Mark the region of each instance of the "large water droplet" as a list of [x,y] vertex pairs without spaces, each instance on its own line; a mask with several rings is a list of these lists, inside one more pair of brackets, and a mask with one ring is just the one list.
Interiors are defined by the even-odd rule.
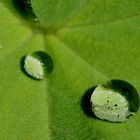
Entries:
[[53,62],[50,56],[44,52],[42,51],[36,51],[34,52],[29,54],[24,57],[21,62],[22,70],[31,77],[36,79],[41,80],[50,73],[52,72],[53,68]]
[[139,98],[138,94],[136,90],[132,85],[125,81],[121,80],[112,80],[104,84],[102,84],[96,87],[91,96],[90,100],[92,108],[92,110],[95,116],[103,120],[107,120],[113,122],[122,122],[127,121],[129,117],[133,115],[138,111],[139,105]]

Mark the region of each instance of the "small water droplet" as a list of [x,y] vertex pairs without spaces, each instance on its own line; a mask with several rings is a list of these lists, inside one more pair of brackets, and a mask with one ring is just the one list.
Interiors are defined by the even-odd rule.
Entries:
[[126,121],[138,111],[139,105],[139,98],[138,94],[136,90],[132,85],[125,81],[121,80],[112,80],[104,84],[100,84],[100,85],[96,87],[92,93],[90,100],[91,104],[91,109],[96,117],[102,120],[105,120],[113,122],[124,122]]
[[25,72],[29,76],[35,79],[41,80],[50,73],[52,72],[53,68],[53,62],[50,56],[44,52],[42,51],[35,51],[35,52],[28,54],[22,58],[21,65],[23,72]]
[[36,23],[38,20],[37,18],[34,19]]

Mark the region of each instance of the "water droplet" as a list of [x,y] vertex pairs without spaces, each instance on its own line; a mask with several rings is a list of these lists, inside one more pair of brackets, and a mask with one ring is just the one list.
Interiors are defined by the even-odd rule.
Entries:
[[37,18],[34,19],[36,23],[38,20]]
[[42,51],[35,51],[35,52],[28,54],[24,57],[22,58],[21,65],[23,72],[25,72],[29,76],[35,79],[41,80],[50,73],[52,72],[53,68],[53,62],[50,56],[44,52]]
[[1,46],[0,44],[0,49],[3,48],[2,44]]
[[95,116],[103,120],[107,120],[113,122],[122,122],[127,121],[129,117],[133,115],[138,111],[139,105],[139,98],[138,94],[136,90],[132,85],[125,81],[121,80],[112,80],[104,84],[101,84],[95,88],[92,94],[90,99],[92,110]]
[[22,17],[29,20],[34,21],[34,20],[36,17],[36,16],[32,8],[31,1],[32,0],[13,0],[13,4],[14,4],[16,10],[18,10],[18,11]]

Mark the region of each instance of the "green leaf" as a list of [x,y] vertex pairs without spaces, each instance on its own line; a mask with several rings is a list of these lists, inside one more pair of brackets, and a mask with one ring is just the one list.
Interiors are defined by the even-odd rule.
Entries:
[[[32,0],[33,9],[40,23],[41,27],[37,27],[31,22],[26,20],[26,16],[23,17],[22,11],[17,10],[12,0],[2,0],[0,3],[0,74],[0,132],[0,139],[5,140],[86,140],[115,140],[122,140],[127,138],[127,140],[139,140],[140,122],[140,114],[139,112],[126,123],[110,123],[92,118],[86,114],[81,106],[83,96],[87,90],[109,79],[121,79],[130,82],[140,93],[140,79],[139,75],[140,67],[140,57],[139,38],[140,34],[139,30],[140,18],[140,2],[136,0],[113,0],[97,0],[73,0],[69,1],[63,0]],[[46,51],[52,58],[54,63],[54,67],[53,71],[45,80],[39,81],[29,78],[21,69],[21,60],[27,53],[32,52],[38,50]]]
[[38,18],[42,25],[49,27],[51,26],[56,27],[62,26],[67,20],[72,17],[90,1],[92,0],[73,0],[69,1],[59,0],[34,0],[36,1],[32,1],[33,7],[34,8],[36,13],[38,16]]

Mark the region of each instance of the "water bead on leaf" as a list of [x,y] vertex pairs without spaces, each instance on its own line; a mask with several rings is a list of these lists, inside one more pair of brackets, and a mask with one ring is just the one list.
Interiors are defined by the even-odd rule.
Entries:
[[26,75],[27,74],[31,77],[35,79],[41,80],[51,72],[52,72],[53,68],[53,62],[50,56],[44,52],[42,51],[36,51],[34,52],[29,54],[25,56],[23,64],[23,69],[25,73],[26,71]]
[[134,87],[127,82],[126,82],[122,80],[112,80],[104,84],[100,84],[100,85],[96,87],[92,94],[90,101],[92,105],[92,111],[94,112],[95,116],[103,120],[107,120],[113,122],[123,122],[128,120],[130,116],[133,116],[137,111],[139,107],[139,97],[137,92]]

